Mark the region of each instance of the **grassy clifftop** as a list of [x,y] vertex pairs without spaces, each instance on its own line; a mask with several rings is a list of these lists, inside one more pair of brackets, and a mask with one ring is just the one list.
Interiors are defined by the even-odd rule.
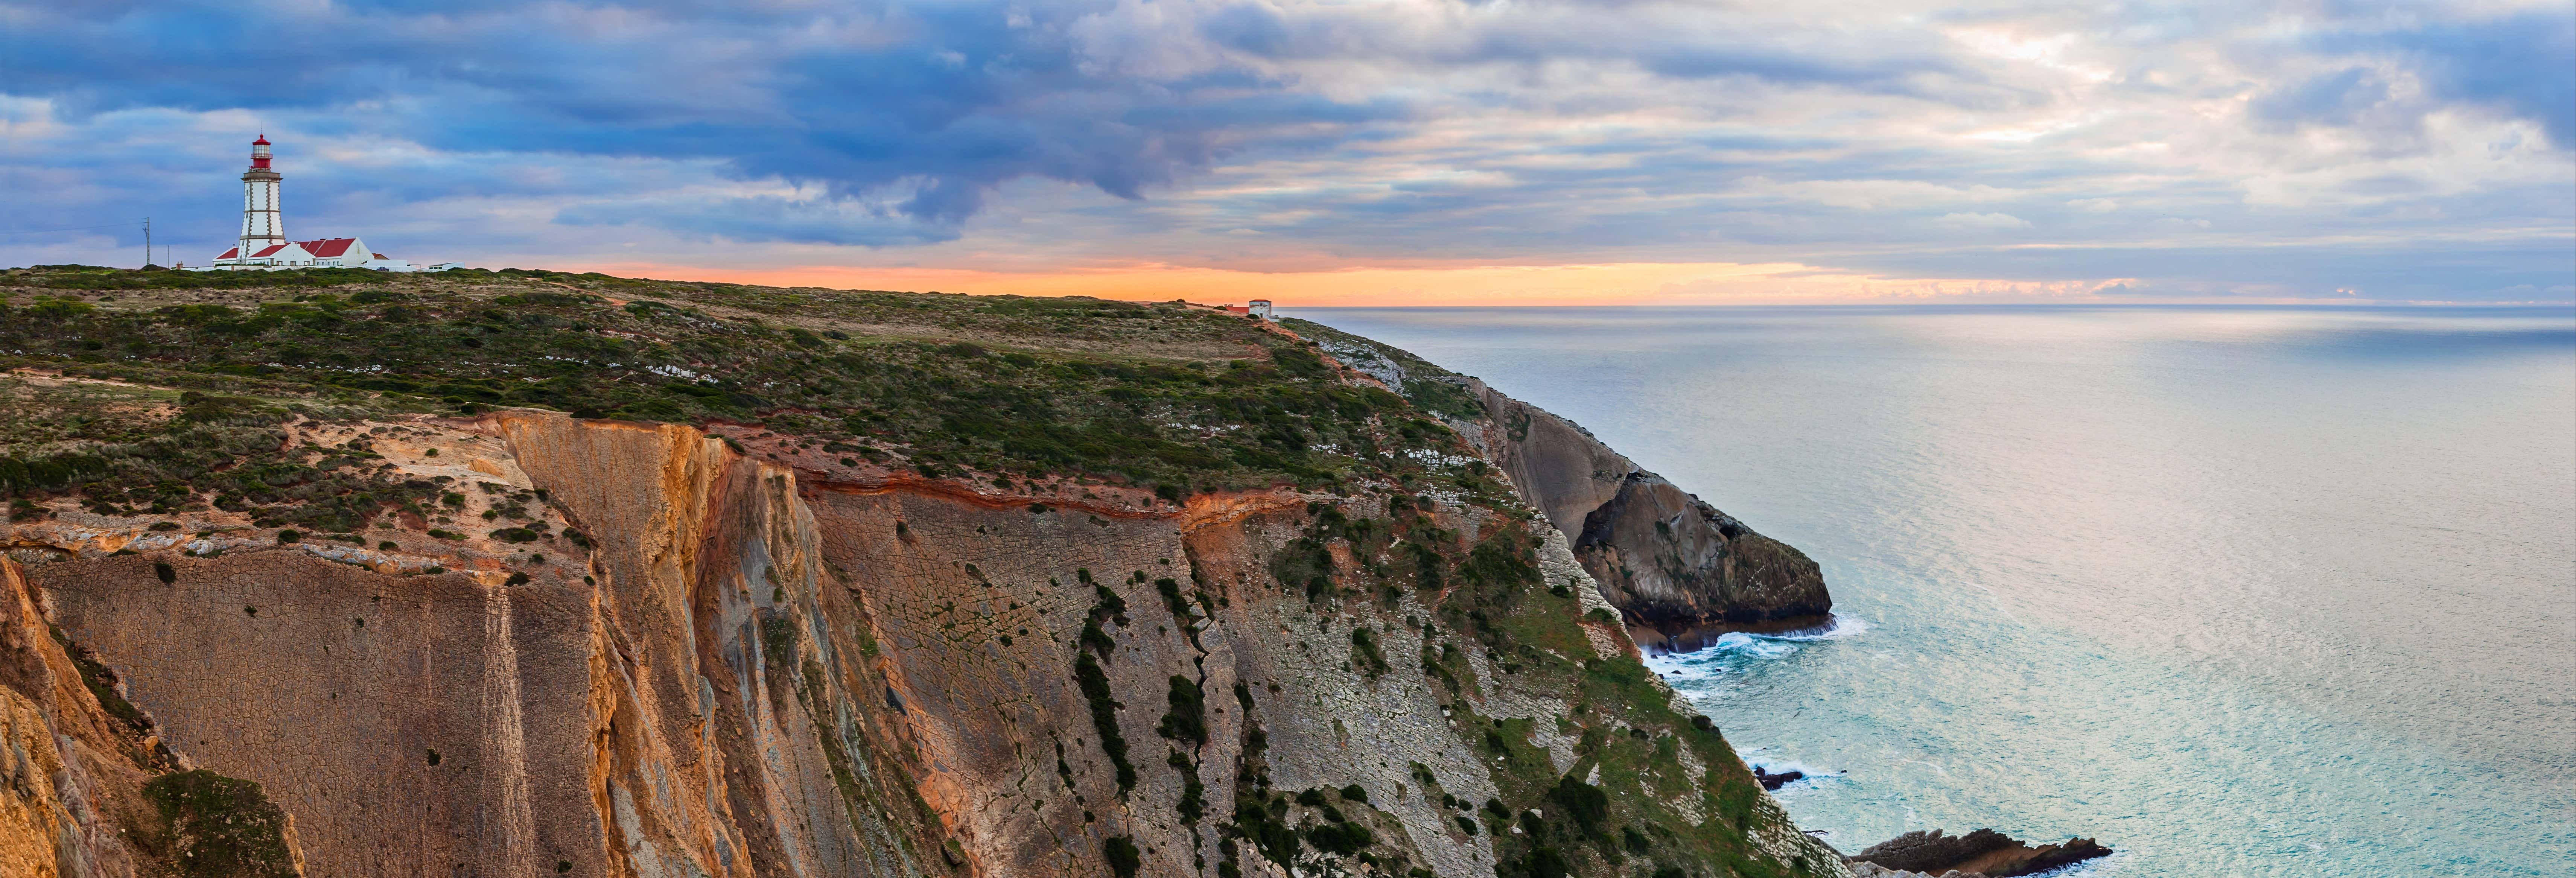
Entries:
[[[1443,444],[1446,431],[1386,392],[1341,381],[1310,344],[1231,314],[1184,304],[749,287],[514,270],[396,276],[356,271],[202,273],[39,267],[0,272],[0,365],[197,391],[191,400],[112,397],[97,387],[9,386],[21,413],[0,426],[0,449],[15,489],[60,489],[95,475],[97,444],[147,442],[207,424],[256,427],[264,418],[329,410],[474,413],[495,405],[549,408],[587,417],[751,425],[834,443],[832,450],[933,475],[1075,473],[1155,491],[1170,501],[1203,490],[1285,484],[1317,489],[1408,470],[1400,449]],[[188,476],[129,472],[146,483]],[[81,408],[76,420],[37,413]]]

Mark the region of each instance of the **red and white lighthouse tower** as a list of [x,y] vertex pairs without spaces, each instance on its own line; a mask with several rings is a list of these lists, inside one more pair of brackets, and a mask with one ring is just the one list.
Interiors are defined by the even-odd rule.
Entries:
[[263,252],[274,246],[288,243],[283,231],[280,204],[280,185],[283,177],[271,167],[272,160],[271,145],[263,135],[252,144],[251,165],[243,176],[245,204],[238,253],[244,257]]
[[[272,167],[271,143],[263,135],[252,143],[251,165],[241,177],[244,188],[244,209],[237,246],[216,258],[205,270],[264,270],[318,268],[360,268],[384,271],[414,271],[408,262],[374,252],[356,237],[329,238],[298,242],[291,241],[284,235],[280,199],[282,175]],[[453,263],[427,269],[444,270]]]

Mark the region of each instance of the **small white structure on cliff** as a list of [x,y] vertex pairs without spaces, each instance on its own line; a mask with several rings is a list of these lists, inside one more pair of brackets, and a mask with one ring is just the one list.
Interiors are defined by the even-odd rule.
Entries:
[[263,135],[252,143],[251,164],[243,176],[245,206],[237,246],[217,257],[206,270],[264,270],[331,267],[407,272],[415,270],[407,261],[390,258],[372,250],[356,237],[318,239],[300,242],[288,241],[283,231],[280,191],[283,176],[272,167],[272,145]]
[[1245,315],[1257,320],[1274,321],[1271,300],[1256,299],[1243,306],[1228,304],[1218,306],[1221,310],[1231,313]]

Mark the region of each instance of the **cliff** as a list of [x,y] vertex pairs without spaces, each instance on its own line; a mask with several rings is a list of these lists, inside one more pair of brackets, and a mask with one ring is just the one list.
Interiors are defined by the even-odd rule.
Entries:
[[[11,508],[0,585],[0,861],[10,875],[946,875],[1843,876],[1841,859],[1797,830],[1710,725],[1647,671],[1576,545],[1518,478],[1551,475],[1540,458],[1490,467],[1458,430],[1286,335],[1205,309],[662,285],[589,276],[367,279],[331,289],[148,287],[74,299],[58,276],[24,274],[0,325],[12,409],[0,477]],[[450,338],[446,360],[405,346]]]
[[1319,342],[1336,357],[1447,420],[1508,476],[1518,495],[1572,540],[1574,553],[1610,602],[1620,608],[1637,641],[1650,647],[1688,650],[1715,634],[1733,630],[1786,630],[1824,625],[1833,604],[1817,564],[1793,547],[1762,535],[1613,450],[1578,425],[1388,345],[1306,321],[1291,320],[1290,326]]

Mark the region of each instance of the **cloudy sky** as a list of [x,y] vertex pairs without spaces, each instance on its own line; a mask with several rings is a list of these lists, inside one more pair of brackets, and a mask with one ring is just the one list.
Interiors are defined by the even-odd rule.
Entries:
[[236,235],[246,143],[263,130],[277,145],[292,236],[351,235],[411,260],[874,288],[1349,304],[1798,301],[1927,296],[1943,300],[2570,301],[2576,293],[2576,18],[2567,0],[2430,3],[1853,0],[1745,3],[1650,0],[954,0],[947,2],[439,2],[0,0],[0,264],[140,262],[132,228],[73,229],[150,217],[175,258],[202,264]]

